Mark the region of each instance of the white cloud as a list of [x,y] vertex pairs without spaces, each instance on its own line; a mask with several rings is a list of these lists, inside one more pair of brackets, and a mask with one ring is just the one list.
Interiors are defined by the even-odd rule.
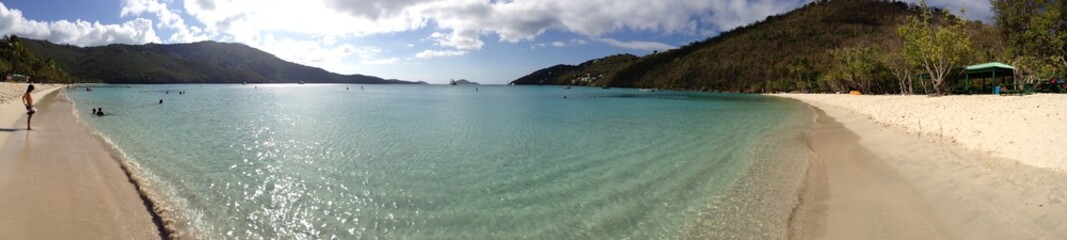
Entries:
[[421,59],[427,59],[439,57],[447,57],[462,56],[468,53],[467,51],[445,50],[425,50],[418,53],[414,57]]
[[401,59],[394,57],[392,58],[381,59],[373,60],[366,60],[361,62],[362,64],[373,65],[382,65],[393,64],[397,63]]
[[431,34],[431,38],[435,41],[437,46],[453,47],[457,49],[480,49],[485,43],[478,38],[479,34],[473,30],[464,30],[462,31],[454,31],[450,34],[438,33],[436,32]]
[[185,28],[184,20],[177,14],[168,9],[166,3],[159,2],[154,0],[125,0],[123,3],[120,15],[121,17],[136,16],[146,13],[155,13],[159,21],[158,25],[161,27],[173,28],[180,27]]
[[69,21],[65,20],[50,22],[30,20],[25,18],[20,10],[7,8],[4,4],[0,2],[0,34],[5,35],[13,34],[28,38],[43,39],[58,43],[86,46],[104,45],[113,43],[136,44],[141,44],[153,42],[161,42],[153,29],[151,20],[139,18],[120,24],[102,24],[98,22],[90,22],[82,20]]
[[323,45],[321,40],[297,40],[289,38],[277,38],[271,34],[267,34],[255,42],[245,43],[252,47],[269,52],[280,58],[290,61],[305,65],[316,66],[322,66],[327,65],[331,66],[340,65],[348,60],[354,60],[359,63],[372,64],[385,64],[395,62],[397,60],[381,59],[378,57],[385,51],[377,47],[365,46],[358,47],[351,44],[342,44],[334,46],[328,45]]
[[326,5],[330,7],[353,15],[376,20],[395,16],[400,14],[408,7],[412,5],[425,2],[429,2],[431,0],[367,0],[357,1],[335,0],[325,0]]
[[159,21],[156,27],[172,29],[174,32],[168,39],[168,43],[181,43],[202,41],[211,39],[211,37],[199,27],[193,26],[191,27],[186,25],[184,20],[180,14],[169,8],[166,3],[154,0],[124,0],[120,15],[121,17],[136,16],[141,16],[144,14],[153,14]]
[[[320,36],[355,37],[377,34],[408,31],[425,28],[432,22],[437,28],[430,37],[437,45],[462,50],[479,50],[485,45],[482,37],[496,38],[500,41],[513,43],[532,40],[550,29],[595,37],[621,30],[629,30],[668,34],[700,34],[717,30],[726,30],[764,18],[769,15],[785,12],[802,4],[807,0],[734,0],[712,1],[672,0],[647,1],[643,0],[590,0],[582,1],[558,0],[491,1],[487,0],[370,0],[354,1],[332,0],[265,0],[261,1],[239,0],[184,0],[184,10],[205,26],[204,32],[217,32],[232,36],[236,42],[253,41],[265,32],[286,32]],[[130,12],[151,12],[155,9],[167,9],[159,0],[126,0]],[[164,24],[171,24],[166,11],[155,11]]]
[[[373,34],[408,31],[426,26],[426,20],[406,9],[397,10],[397,12],[386,11],[390,14],[375,14],[376,18],[369,18],[363,14],[356,14],[352,11],[335,8],[336,2],[320,0],[309,1],[295,0],[266,0],[262,1],[240,0],[190,0],[184,2],[185,12],[204,25],[206,31],[223,33],[233,36],[234,40],[241,42],[250,41],[267,32],[284,32],[317,36],[355,37]],[[392,4],[377,5],[381,7],[393,6]]]
[[663,43],[658,42],[642,41],[620,41],[615,39],[607,38],[603,38],[593,37],[592,40],[608,44],[609,45],[622,48],[641,50],[665,50],[675,48],[675,46]]
[[555,41],[548,44],[540,43],[536,44],[531,48],[534,49],[550,45],[554,47],[558,47],[560,48],[564,47],[577,46],[587,44],[587,42],[583,40],[579,39],[572,39],[566,42],[562,41]]

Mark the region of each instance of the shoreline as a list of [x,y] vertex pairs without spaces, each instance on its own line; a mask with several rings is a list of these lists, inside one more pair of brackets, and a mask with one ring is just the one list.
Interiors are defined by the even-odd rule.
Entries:
[[805,178],[812,168],[809,164],[810,152],[805,138],[814,126],[813,110],[808,108],[806,104],[792,100],[771,98],[770,101],[779,101],[788,108],[789,115],[783,118],[780,126],[759,136],[749,147],[748,166],[727,189],[713,197],[706,211],[701,213],[694,225],[682,234],[681,239],[715,239],[728,238],[791,239],[794,234],[792,223],[798,217],[796,209],[804,199],[797,198],[807,188]]
[[[24,92],[28,84],[14,83],[6,83],[0,83],[0,114],[0,146],[6,146],[9,138],[13,136],[15,132],[21,131],[25,131],[24,123],[26,114],[20,98],[21,96],[20,92]],[[35,91],[32,95],[36,101],[40,102],[48,95],[62,88],[64,85],[49,84],[51,85],[39,84],[35,84],[35,86],[43,86]]]
[[88,132],[96,141],[106,146],[114,161],[118,164],[120,168],[127,178],[129,183],[137,190],[138,196],[142,201],[152,218],[152,221],[163,239],[181,239],[186,237],[178,228],[176,222],[175,217],[164,201],[160,200],[160,194],[151,189],[152,182],[146,179],[143,172],[134,164],[120,148],[104,135],[92,129],[81,117],[77,108],[77,104],[72,100],[65,96],[66,92],[63,92],[63,97],[69,102],[71,117],[83,128],[89,130]]
[[[804,102],[817,112],[817,124],[809,135],[808,141],[814,157],[809,160],[809,169],[798,195],[799,203],[795,209],[795,216],[790,222],[790,239],[864,239],[877,238],[900,239],[1057,239],[1067,235],[1067,194],[1061,191],[1067,187],[1067,175],[1055,168],[1040,168],[1019,161],[998,156],[987,151],[976,150],[937,138],[924,137],[859,113],[857,109],[847,109],[824,103],[840,96],[803,95],[775,95]],[[887,111],[877,104],[865,104],[868,112]],[[879,96],[879,101],[892,102],[884,99],[896,96]]]
[[[106,143],[93,134],[87,126],[77,120],[72,103],[62,92],[52,88],[46,97],[40,97],[37,105],[39,110],[34,119],[34,130],[9,134],[3,145],[5,160],[0,162],[4,169],[0,176],[0,213],[10,217],[0,218],[0,230],[7,236],[18,238],[71,239],[80,238],[162,239],[167,237],[149,205],[120,161],[121,155],[117,153]],[[15,124],[25,124],[25,117],[19,117]],[[5,113],[4,117],[12,117],[11,113]]]

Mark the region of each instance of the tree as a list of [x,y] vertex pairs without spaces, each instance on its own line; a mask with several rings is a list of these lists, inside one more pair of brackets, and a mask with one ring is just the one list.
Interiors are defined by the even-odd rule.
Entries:
[[1067,43],[1064,42],[1067,41],[1067,0],[1059,0],[1060,4],[1060,9],[1059,28],[1058,33],[1056,39],[1060,39],[1060,59],[1065,71],[1067,71]]
[[796,60],[795,60],[791,66],[789,66],[789,69],[791,76],[795,76],[796,80],[797,89],[804,92],[811,92],[809,80],[813,75],[813,68],[810,62],[807,58],[801,58]]
[[1010,62],[1016,66],[1016,79],[1022,79],[1026,82],[1032,82],[1037,79],[1048,77],[1067,71],[1067,0],[992,0],[995,23],[1000,31],[1002,39],[1006,42]]
[[67,75],[63,69],[59,67],[56,61],[52,59],[41,61],[37,58],[29,51],[18,37],[14,35],[9,35],[0,40],[0,75],[5,75],[12,73],[29,76],[33,79],[37,80],[58,81],[67,79]]
[[10,73],[15,73],[27,75],[31,74],[34,69],[34,64],[38,61],[24,46],[17,36],[13,35],[9,35],[2,40],[0,40],[0,58],[6,59],[11,65]]
[[45,61],[41,61],[36,63],[34,68],[33,75],[34,79],[41,82],[57,82],[61,80],[67,80],[66,74],[57,64],[54,59],[49,58],[49,59]]
[[[12,67],[10,63],[6,59],[2,58],[0,58],[0,75],[1,75],[10,71],[11,71]],[[3,77],[1,76],[0,76],[1,79]]]
[[972,52],[970,36],[964,31],[965,21],[946,14],[945,19],[956,20],[941,26],[932,21],[931,13],[924,0],[920,4],[923,13],[922,20],[909,16],[906,24],[900,27],[898,31],[903,38],[904,42],[902,53],[905,59],[912,65],[924,70],[930,77],[937,95],[943,95],[949,93],[945,81],[952,70],[961,66]]
[[879,52],[878,47],[864,46],[835,49],[831,51],[837,64],[831,70],[837,73],[835,75],[841,77],[850,87],[864,92],[868,92],[872,91],[874,79],[876,75],[875,72],[880,67],[880,63],[875,59]]
[[900,51],[890,51],[882,55],[881,62],[897,80],[899,85],[901,94],[906,95],[914,94],[914,76],[917,72],[914,66],[908,63]]

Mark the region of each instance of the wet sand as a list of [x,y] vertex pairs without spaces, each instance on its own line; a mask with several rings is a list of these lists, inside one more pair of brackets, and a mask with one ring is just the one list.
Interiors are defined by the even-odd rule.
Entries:
[[947,142],[923,139],[913,134],[873,122],[869,118],[844,109],[807,100],[820,113],[808,141],[813,154],[804,188],[800,192],[800,202],[791,221],[791,239],[1067,239],[1067,182],[1067,174],[1050,168],[1040,168]]
[[[0,236],[6,239],[162,239],[158,225],[153,222],[153,215],[118,162],[119,156],[105,143],[91,133],[88,128],[78,122],[72,112],[72,105],[60,92],[38,99],[39,112],[34,116],[33,131],[16,128],[8,132],[8,138],[0,153],[0,217]],[[25,116],[16,121],[15,126],[25,126]]]

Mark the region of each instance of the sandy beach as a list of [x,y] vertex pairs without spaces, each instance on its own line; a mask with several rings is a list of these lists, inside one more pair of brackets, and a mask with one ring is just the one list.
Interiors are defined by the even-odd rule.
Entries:
[[837,107],[851,113],[865,117],[878,124],[912,134],[926,141],[943,142],[1017,161],[1037,167],[1067,170],[1067,141],[1067,94],[1041,94],[1025,96],[1004,96],[982,95],[930,97],[926,96],[856,96],[841,94],[789,94],[780,96],[802,100],[809,103]]
[[[4,82],[0,84],[0,130],[0,146],[6,146],[6,143],[17,129],[25,129],[25,122],[20,126],[15,126],[15,123],[25,116],[25,109],[21,101],[21,96],[25,93],[28,84]],[[35,91],[31,94],[35,100],[39,101],[45,96],[59,89],[63,85],[39,84],[35,84]]]
[[808,140],[814,156],[792,225],[793,239],[1062,239],[1067,237],[1067,201],[1067,176],[1062,169],[1064,145],[1055,146],[1055,141],[1065,139],[1063,125],[1051,127],[1065,107],[1067,97],[1056,95],[1041,95],[1021,97],[977,96],[954,96],[948,97],[902,96],[797,95],[777,95],[801,100],[814,107],[819,116]]
[[[0,115],[0,123],[4,124],[0,156],[0,204],[0,235],[5,239],[160,239],[161,235],[150,211],[118,162],[120,155],[116,153],[105,143],[93,135],[88,128],[78,122],[72,112],[72,103],[54,88],[35,94],[39,111],[34,118],[32,131],[25,131],[25,114],[19,101],[10,101],[3,104],[3,111]],[[15,86],[4,84],[4,94],[8,87],[25,89],[25,85]]]
[[[930,97],[919,96],[784,95],[774,95],[804,101],[813,108],[815,123],[806,139],[811,152],[807,173],[789,224],[790,239],[1064,239],[1067,235],[1067,181],[1064,169],[1064,145],[1055,142],[1067,138],[1063,113],[1067,107],[1067,96],[1043,95],[1019,97],[971,96]],[[40,112],[34,117],[34,131],[24,131],[25,115],[19,102],[10,100],[1,105],[0,122],[5,125],[0,134],[0,215],[0,236],[6,239],[159,239],[161,230],[155,217],[122,168],[119,155],[73,116],[72,103],[55,88],[36,92]],[[3,88],[22,89],[25,85],[7,84]]]

